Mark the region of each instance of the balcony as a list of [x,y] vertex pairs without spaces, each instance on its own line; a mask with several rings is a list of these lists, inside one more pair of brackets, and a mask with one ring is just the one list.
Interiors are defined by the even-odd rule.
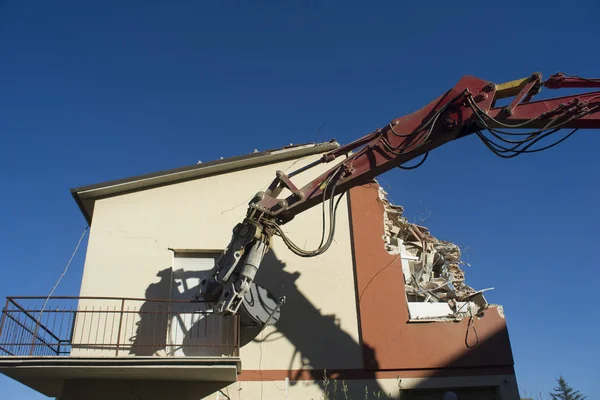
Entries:
[[238,316],[226,317],[214,314],[207,304],[198,302],[105,297],[55,297],[48,299],[41,297],[8,297],[0,321],[0,372],[48,396],[60,397],[71,383],[88,379],[123,380],[200,383],[208,382],[234,383],[241,368],[239,356],[240,338],[240,322]]

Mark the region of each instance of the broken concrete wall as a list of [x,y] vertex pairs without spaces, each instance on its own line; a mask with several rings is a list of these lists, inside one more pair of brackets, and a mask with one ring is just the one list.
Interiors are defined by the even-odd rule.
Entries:
[[[383,237],[386,249],[391,254],[397,254],[401,258],[405,281],[405,287],[411,313],[411,318],[418,316],[433,318],[460,318],[466,315],[477,315],[482,313],[488,306],[481,291],[476,291],[465,283],[465,274],[463,268],[467,263],[461,260],[461,249],[456,244],[435,238],[427,228],[410,222],[403,216],[404,211],[403,207],[391,204],[387,198],[387,193],[379,185],[379,197],[384,206],[384,219],[385,233]],[[414,303],[443,303],[428,308]]]

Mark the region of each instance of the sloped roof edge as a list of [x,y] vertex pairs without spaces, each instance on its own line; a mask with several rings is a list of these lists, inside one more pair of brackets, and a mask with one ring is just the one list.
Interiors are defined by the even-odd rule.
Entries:
[[298,145],[292,145],[276,149],[253,153],[177,168],[94,184],[71,189],[71,193],[87,221],[91,224],[95,200],[166,185],[173,184],[209,176],[251,168],[329,151],[339,147],[339,143],[334,140],[324,143],[310,143]]

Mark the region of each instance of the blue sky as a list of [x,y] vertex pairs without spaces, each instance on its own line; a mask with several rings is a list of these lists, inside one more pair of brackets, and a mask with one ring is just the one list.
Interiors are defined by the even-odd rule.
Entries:
[[[373,2],[365,3],[322,1],[121,2],[5,1],[0,2],[0,177],[2,184],[0,246],[3,262],[0,295],[45,295],[59,276],[86,224],[70,194],[72,187],[154,171],[296,143],[336,139],[344,144],[421,107],[453,86],[465,74],[501,83],[539,71],[546,76],[559,70],[586,76],[600,76],[597,26],[600,7],[596,1],[564,2]],[[412,221],[428,210],[427,224],[435,235],[468,247],[468,283],[477,288],[496,287],[487,300],[504,305],[520,384],[522,391],[549,391],[559,373],[590,398],[600,398],[597,382],[598,322],[594,313],[599,272],[594,252],[600,232],[599,131],[581,131],[563,144],[546,152],[504,161],[494,156],[475,138],[462,139],[432,152],[426,164],[414,171],[391,170],[380,179],[393,201],[404,206]],[[56,294],[77,295],[81,276],[84,245]],[[3,399],[38,399],[44,397],[5,377],[0,377]]]

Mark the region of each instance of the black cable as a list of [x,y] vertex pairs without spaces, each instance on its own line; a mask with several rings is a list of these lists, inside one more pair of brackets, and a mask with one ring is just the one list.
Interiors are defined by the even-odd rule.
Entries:
[[221,390],[219,390],[220,394],[221,394],[226,397],[227,400],[230,400],[230,397]]
[[[538,118],[532,119],[516,125],[510,125],[502,123],[494,119],[473,102],[469,96],[468,101],[469,106],[490,134],[496,139],[506,143],[515,145],[506,147],[485,136],[479,128],[475,128],[475,132],[480,139],[495,155],[506,159],[515,157],[521,154],[530,154],[546,150],[558,145],[571,136],[579,129],[577,128],[573,129],[570,133],[555,142],[543,147],[535,149],[530,149],[535,145],[542,140],[558,132],[564,125],[573,120],[589,114],[595,111],[595,108],[589,109],[578,114],[570,117],[560,123],[556,124],[557,119],[552,119],[542,128],[535,131],[524,133],[520,133],[506,132],[495,128],[491,128],[482,117],[482,115],[492,120],[498,124],[509,127],[522,127]],[[509,140],[501,135],[522,135],[527,137],[521,140]]]
[[279,225],[273,222],[269,224],[275,229],[277,235],[281,237],[284,242],[289,249],[296,254],[303,257],[311,257],[319,255],[325,252],[330,246],[333,240],[336,226],[336,218],[337,210],[343,194],[338,198],[334,205],[335,190],[339,182],[339,173],[343,170],[339,167],[334,173],[324,189],[325,196],[324,197],[324,202],[326,199],[326,195],[331,184],[332,185],[330,199],[329,213],[330,215],[330,228],[327,240],[324,244],[320,245],[316,250],[308,251],[302,249],[293,242],[283,231]]
[[[506,131],[496,128],[490,128],[486,121],[483,120],[482,115],[483,115],[495,122],[504,126],[516,128],[524,126],[529,123],[538,119],[539,118],[530,119],[523,123],[512,126],[500,122],[491,117],[484,111],[480,108],[469,98],[469,106],[481,122],[488,130],[511,136],[529,136],[536,135],[551,129],[558,129],[575,118],[574,116],[569,118],[558,125],[551,128],[551,127],[556,120],[554,119],[549,121],[544,128],[541,128],[534,131],[526,132],[514,132]],[[514,143],[516,142],[505,139],[499,137],[499,139],[509,143]],[[589,110],[589,111],[580,116],[586,115],[592,112],[594,110]]]
[[[532,142],[522,149],[516,150],[507,149],[491,141],[483,135],[478,128],[475,133],[492,152],[498,156],[506,159],[513,158],[521,154],[528,154],[535,153],[546,150],[556,146],[574,134],[579,128],[574,128],[571,132],[561,139],[547,146],[541,148],[530,150],[526,150],[538,142],[554,132],[548,133],[538,138]],[[508,153],[509,151],[513,153],[509,155],[505,155],[504,153]],[[494,149],[494,146],[498,147],[503,150]]]
[[509,148],[503,146],[495,142],[488,138],[485,138],[492,144],[499,149],[501,149],[500,153],[513,152],[520,152],[519,146],[528,145],[523,150],[527,148],[548,136],[557,132],[560,130],[559,128],[549,131],[543,134],[537,134],[533,135],[528,138],[521,141],[513,142],[515,141],[507,141],[495,134],[491,128],[487,128],[488,132],[489,132],[495,137],[507,143],[516,143],[515,145]]
[[539,117],[533,118],[522,122],[517,124],[507,124],[496,119],[492,117],[486,112],[482,109],[472,100],[471,96],[467,96],[467,101],[471,108],[476,108],[482,115],[498,124],[498,125],[503,126],[507,128],[518,128],[523,127],[532,122],[540,118]]
[[558,72],[558,74],[560,74],[566,77],[574,78],[583,80],[588,82],[595,83],[600,83],[600,79],[592,79],[579,76],[566,73],[562,72]]
[[[412,136],[421,131],[425,129],[429,125],[433,122],[433,125],[435,125],[435,122],[439,117],[449,106],[454,100],[448,102],[434,113],[425,123],[419,126],[412,132],[408,134],[400,134],[395,131],[391,123],[387,125],[389,125],[391,131],[395,136],[405,138]],[[432,129],[430,127],[430,132]]]
[[531,154],[529,153],[534,153],[546,150],[556,146],[561,143],[572,135],[580,129],[578,128],[574,128],[571,132],[561,139],[552,144],[548,145],[548,146],[532,150],[524,151],[524,153]]
[[[421,132],[415,140],[421,142],[414,150],[415,150],[425,144],[425,143],[431,134],[439,117],[440,113],[436,113],[433,119],[426,123],[425,126],[429,125],[429,122],[433,122],[427,132]],[[388,139],[384,136],[382,136],[381,141],[387,151],[397,156],[405,154],[404,150],[409,147],[412,143],[407,144],[401,148],[392,146]]]
[[321,239],[319,244],[317,248],[320,248],[323,244],[323,243],[325,236],[326,225],[325,206],[326,201],[327,185],[324,191],[323,190],[322,209],[322,230]]
[[[323,206],[322,208],[323,212],[323,219],[322,217],[323,225],[321,231],[321,240],[316,248],[319,249],[323,246],[323,242],[325,239],[325,204],[327,201],[327,188],[329,187],[329,183],[328,181],[327,185],[323,191],[323,201],[321,202]],[[329,224],[331,225],[332,221],[330,219]],[[337,211],[337,202],[335,208]],[[339,204],[339,200],[338,198],[338,202]],[[335,211],[334,209],[334,213],[335,215]]]
[[398,168],[405,170],[413,170],[423,165],[426,160],[428,156],[429,152],[426,152],[421,160],[416,165],[408,167],[404,167],[401,165],[398,166]]
[[396,132],[395,131],[391,123],[389,125],[390,130],[395,136],[403,138],[407,138],[417,133],[418,131],[419,130],[415,130],[408,134],[400,134]]
[[[478,128],[477,130],[478,136],[488,144],[495,148],[494,153],[516,153],[513,157],[519,154],[538,152],[555,146],[563,141],[575,132],[572,132],[564,138],[553,144],[540,149],[526,150],[545,138],[559,131],[561,127],[556,127],[552,129],[542,130],[530,134],[527,138],[520,141],[515,141],[506,139],[497,134],[495,129],[487,126],[487,130],[496,138],[506,143],[514,144],[516,145],[509,148],[503,146],[484,136]],[[520,149],[518,148],[521,146],[525,146]],[[571,118],[565,122],[565,123],[571,120]],[[550,126],[551,124],[546,125]]]
[[[296,254],[303,257],[313,257],[324,253],[330,246],[333,240],[334,235],[336,228],[336,221],[337,209],[342,197],[346,193],[343,193],[338,199],[332,213],[330,213],[330,218],[331,222],[330,230],[327,241],[321,246],[315,250],[311,251],[307,251],[301,248],[294,243],[285,234],[279,225],[274,225],[278,235],[284,240],[284,242],[289,249]],[[332,200],[329,204],[333,204]]]
[[407,134],[401,134],[396,132],[392,124],[388,124],[391,131],[395,136],[403,138],[406,138],[416,134],[416,133],[421,131],[425,129],[432,121],[436,120],[439,116],[448,106],[448,104],[444,105],[444,106],[434,113],[434,115],[430,118],[423,124],[414,129],[411,133]]
[[423,145],[431,133],[431,130],[419,133],[414,142],[412,143],[402,143],[405,145],[402,147],[395,147],[391,144],[387,138],[383,136],[380,138],[382,143],[388,152],[392,153],[393,155],[398,156],[404,154],[406,149],[416,142],[421,142],[414,150],[419,147]]
[[[479,336],[477,330],[475,326],[475,322],[470,308],[468,308],[470,316],[468,322],[467,329],[465,337],[465,343],[468,348],[473,348],[478,346],[480,341]],[[474,345],[470,345],[468,340],[469,338],[469,333],[471,326],[475,334],[476,341]]]

